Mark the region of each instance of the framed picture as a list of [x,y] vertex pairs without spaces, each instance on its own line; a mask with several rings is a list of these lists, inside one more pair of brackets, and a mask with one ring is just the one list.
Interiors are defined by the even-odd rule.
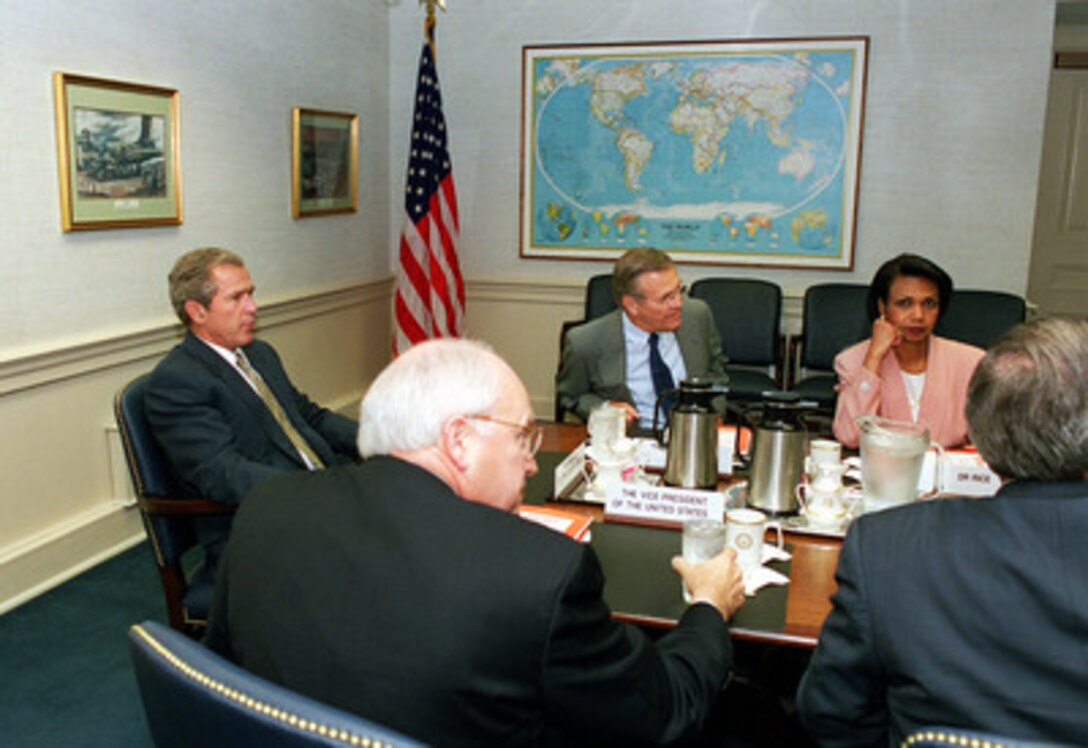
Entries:
[[295,107],[292,114],[292,213],[295,218],[355,212],[357,208],[357,164],[358,116],[353,114],[304,109]]
[[182,213],[178,104],[177,90],[120,82],[57,72],[53,73],[62,225],[64,231],[181,224]]
[[527,258],[612,259],[632,247],[646,246],[666,250],[677,262],[848,270],[853,262],[868,47],[868,36],[681,43],[525,46],[523,56],[520,254]]

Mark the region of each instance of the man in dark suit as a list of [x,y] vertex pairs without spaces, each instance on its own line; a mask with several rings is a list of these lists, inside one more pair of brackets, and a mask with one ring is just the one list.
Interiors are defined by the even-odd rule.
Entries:
[[[651,428],[656,400],[662,389],[677,385],[684,379],[695,377],[724,377],[725,358],[711,311],[702,300],[687,298],[674,263],[667,254],[655,249],[641,248],[628,251],[616,262],[613,272],[613,294],[620,308],[602,317],[571,329],[567,334],[559,371],[556,378],[556,396],[563,408],[586,420],[593,409],[605,402],[612,402],[626,409],[629,421],[637,421],[642,428]],[[655,356],[664,367],[665,380],[655,370]]]
[[[292,385],[273,347],[253,338],[257,307],[253,297],[254,285],[240,257],[226,250],[205,247],[179,257],[169,276],[169,293],[176,312],[188,329],[182,342],[173,348],[152,372],[144,406],[154,434],[180,481],[194,495],[221,502],[237,504],[262,480],[286,471],[314,469],[351,460],[355,455],[355,421],[317,406]],[[196,529],[207,554],[206,566],[210,574],[229,531],[230,518],[200,520]]]
[[592,744],[671,741],[699,732],[730,672],[732,653],[726,621],[745,599],[732,550],[698,566],[675,558],[672,563],[695,598],[675,630],[652,642],[637,629],[614,621],[602,597],[603,575],[592,548],[516,516],[527,476],[536,472],[535,454],[540,442],[526,390],[512,370],[493,351],[479,343],[445,340],[420,344],[400,356],[375,380],[363,401],[359,444],[364,464],[315,473],[282,476],[259,486],[240,508],[223,563],[206,641],[245,668],[312,697],[438,745],[528,745],[574,737]]
[[994,498],[935,500],[864,516],[848,530],[837,571],[838,591],[799,691],[797,706],[808,732],[823,746],[895,746],[915,728],[938,725],[971,729],[1022,739],[1088,745],[1088,719],[1084,707],[1088,684],[1088,386],[1088,323],[1054,318],[1031,321],[1010,331],[981,361],[968,387],[967,416],[971,440],[992,469],[1008,481]]

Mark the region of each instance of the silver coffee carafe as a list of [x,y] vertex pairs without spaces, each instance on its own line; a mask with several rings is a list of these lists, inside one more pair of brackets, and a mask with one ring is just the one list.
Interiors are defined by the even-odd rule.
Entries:
[[[695,378],[682,381],[678,390],[671,390],[661,393],[655,410],[654,433],[666,447],[666,461],[664,480],[666,484],[686,488],[716,488],[718,479],[718,429],[720,418],[713,406],[714,399],[725,396],[728,389],[709,380]],[[676,405],[669,411],[667,436],[662,434],[658,427],[657,414],[671,397],[677,399]]]
[[746,417],[753,432],[751,445],[747,505],[772,514],[785,514],[798,511],[796,487],[803,478],[804,464],[807,442],[807,433],[803,420],[803,412],[815,407],[815,403],[801,402],[797,393],[781,392],[765,392],[761,406],[747,413]]

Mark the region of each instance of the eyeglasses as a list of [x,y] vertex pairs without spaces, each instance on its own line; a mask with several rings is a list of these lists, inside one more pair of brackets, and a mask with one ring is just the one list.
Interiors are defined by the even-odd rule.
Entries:
[[660,305],[667,306],[682,300],[688,293],[688,287],[685,283],[678,286],[678,287],[656,299],[649,299],[644,295],[638,294],[637,298]]
[[540,427],[535,421],[525,425],[486,415],[466,415],[467,419],[486,421],[518,430],[517,438],[520,446],[529,456],[535,456],[542,444],[543,432]]

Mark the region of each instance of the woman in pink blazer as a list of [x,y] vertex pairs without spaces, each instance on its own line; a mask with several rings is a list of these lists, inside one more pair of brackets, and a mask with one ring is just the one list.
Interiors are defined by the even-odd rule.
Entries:
[[933,329],[947,307],[952,291],[952,279],[938,265],[918,255],[902,254],[883,264],[870,285],[867,303],[873,325],[871,337],[839,353],[835,360],[839,394],[833,428],[837,440],[849,447],[857,447],[860,436],[855,419],[862,414],[873,414],[900,421],[917,422],[928,428],[931,438],[945,447],[962,446],[968,439],[965,409],[967,384],[984,352],[979,348],[932,335]]

